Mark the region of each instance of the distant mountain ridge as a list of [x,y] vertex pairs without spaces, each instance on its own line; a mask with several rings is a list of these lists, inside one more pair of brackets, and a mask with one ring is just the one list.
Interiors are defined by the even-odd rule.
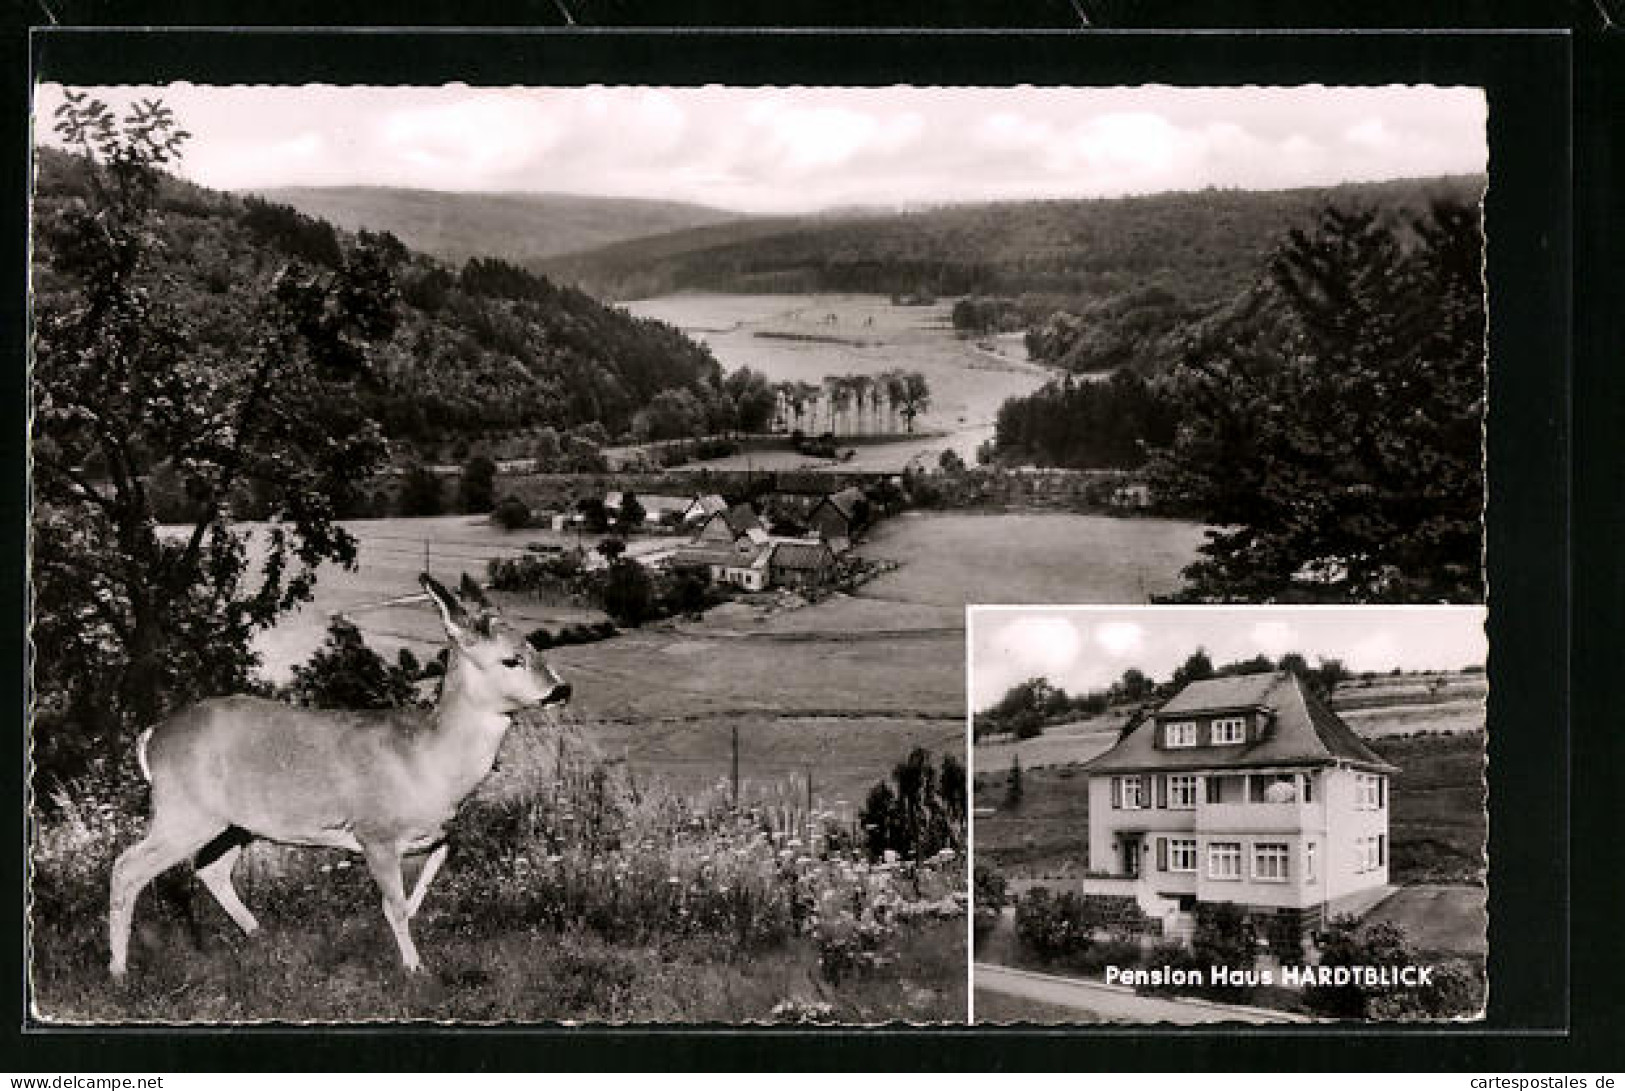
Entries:
[[832,215],[753,219],[701,226],[527,262],[526,267],[604,299],[646,298],[686,291],[765,293],[852,292],[1015,295],[1030,293],[1077,299],[1101,299],[1132,289],[1160,287],[1199,307],[1228,298],[1250,281],[1287,229],[1308,223],[1322,204],[1368,204],[1396,214],[1421,211],[1432,197],[1481,195],[1486,179],[1471,175],[1268,191],[1210,189],[1130,197],[948,205],[894,214]]
[[348,230],[388,231],[411,248],[457,265],[472,257],[496,257],[515,262],[532,262],[557,255],[596,248],[631,239],[740,220],[743,214],[685,202],[548,193],[471,193],[382,186],[337,186],[329,187],[279,187],[245,190]]

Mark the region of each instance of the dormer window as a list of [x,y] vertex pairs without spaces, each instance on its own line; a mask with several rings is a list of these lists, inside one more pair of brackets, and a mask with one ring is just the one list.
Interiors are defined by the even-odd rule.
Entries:
[[1212,721],[1212,744],[1217,745],[1231,745],[1245,742],[1246,734],[1246,722],[1244,718],[1238,717],[1216,719]]
[[1197,746],[1197,726],[1195,722],[1173,722],[1165,725],[1165,746],[1170,749],[1179,748],[1189,748]]

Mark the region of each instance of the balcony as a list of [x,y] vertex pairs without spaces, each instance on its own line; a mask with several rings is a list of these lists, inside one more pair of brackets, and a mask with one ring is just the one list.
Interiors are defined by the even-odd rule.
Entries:
[[1196,832],[1209,834],[1238,833],[1293,833],[1306,830],[1318,830],[1324,827],[1323,811],[1319,805],[1291,801],[1282,803],[1270,802],[1250,802],[1215,804],[1199,803],[1196,812]]

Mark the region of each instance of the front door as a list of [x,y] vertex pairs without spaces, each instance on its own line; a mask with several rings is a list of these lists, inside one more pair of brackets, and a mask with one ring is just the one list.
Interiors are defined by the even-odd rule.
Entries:
[[1123,842],[1124,874],[1129,877],[1136,878],[1140,877],[1141,850],[1141,841],[1137,838],[1125,838]]

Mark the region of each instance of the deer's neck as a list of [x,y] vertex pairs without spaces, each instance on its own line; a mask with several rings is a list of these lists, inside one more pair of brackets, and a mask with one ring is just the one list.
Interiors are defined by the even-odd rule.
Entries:
[[447,780],[450,787],[461,796],[472,790],[491,770],[510,723],[510,711],[500,705],[469,695],[461,684],[460,672],[454,659],[446,678],[442,699],[435,713],[435,726],[425,750],[433,769]]

